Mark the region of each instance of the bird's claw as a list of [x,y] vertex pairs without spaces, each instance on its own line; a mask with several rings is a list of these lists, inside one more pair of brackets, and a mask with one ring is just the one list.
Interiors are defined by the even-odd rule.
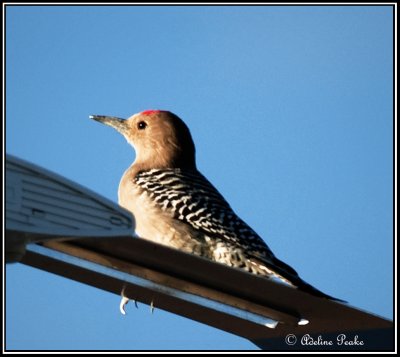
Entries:
[[[127,297],[123,296],[122,297],[120,304],[120,310],[121,314],[126,315],[125,307],[128,303],[131,300]],[[138,308],[138,305],[136,300],[134,300],[135,307]]]
[[[125,307],[129,301],[129,298],[128,298],[124,296],[123,295],[120,303],[120,310],[121,314],[126,315]],[[137,306],[136,304],[136,300],[135,303],[136,307]]]

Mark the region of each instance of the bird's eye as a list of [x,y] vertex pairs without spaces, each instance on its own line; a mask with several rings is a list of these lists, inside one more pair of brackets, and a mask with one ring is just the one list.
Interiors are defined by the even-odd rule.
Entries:
[[147,127],[147,123],[143,121],[140,121],[137,125],[138,129],[141,130],[145,129]]

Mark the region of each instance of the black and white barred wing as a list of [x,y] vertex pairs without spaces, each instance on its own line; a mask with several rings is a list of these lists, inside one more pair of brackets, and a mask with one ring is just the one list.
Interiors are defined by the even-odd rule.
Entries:
[[216,241],[221,241],[242,249],[251,256],[272,262],[276,259],[271,251],[262,239],[243,221],[235,214],[225,199],[205,177],[200,172],[178,169],[168,169],[158,170],[141,171],[135,178],[135,183],[145,191],[150,197],[162,210],[171,214],[174,218],[183,222],[202,232],[210,238]]

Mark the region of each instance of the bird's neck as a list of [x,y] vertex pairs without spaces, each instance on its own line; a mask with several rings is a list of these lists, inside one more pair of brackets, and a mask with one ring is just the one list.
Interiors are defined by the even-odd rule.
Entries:
[[162,162],[157,164],[153,162],[150,166],[147,162],[142,162],[139,160],[135,160],[131,166],[126,170],[124,176],[128,176],[132,178],[136,177],[137,174],[141,172],[148,171],[155,169],[158,170],[175,169],[179,169],[185,171],[197,171],[197,168],[195,162],[188,164],[190,163]]

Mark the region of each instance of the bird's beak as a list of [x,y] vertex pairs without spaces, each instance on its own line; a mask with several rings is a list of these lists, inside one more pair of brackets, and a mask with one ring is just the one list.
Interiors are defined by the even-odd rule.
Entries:
[[127,120],[116,117],[111,116],[97,115],[90,115],[89,118],[110,126],[117,130],[119,132],[124,135],[127,133],[128,129]]

